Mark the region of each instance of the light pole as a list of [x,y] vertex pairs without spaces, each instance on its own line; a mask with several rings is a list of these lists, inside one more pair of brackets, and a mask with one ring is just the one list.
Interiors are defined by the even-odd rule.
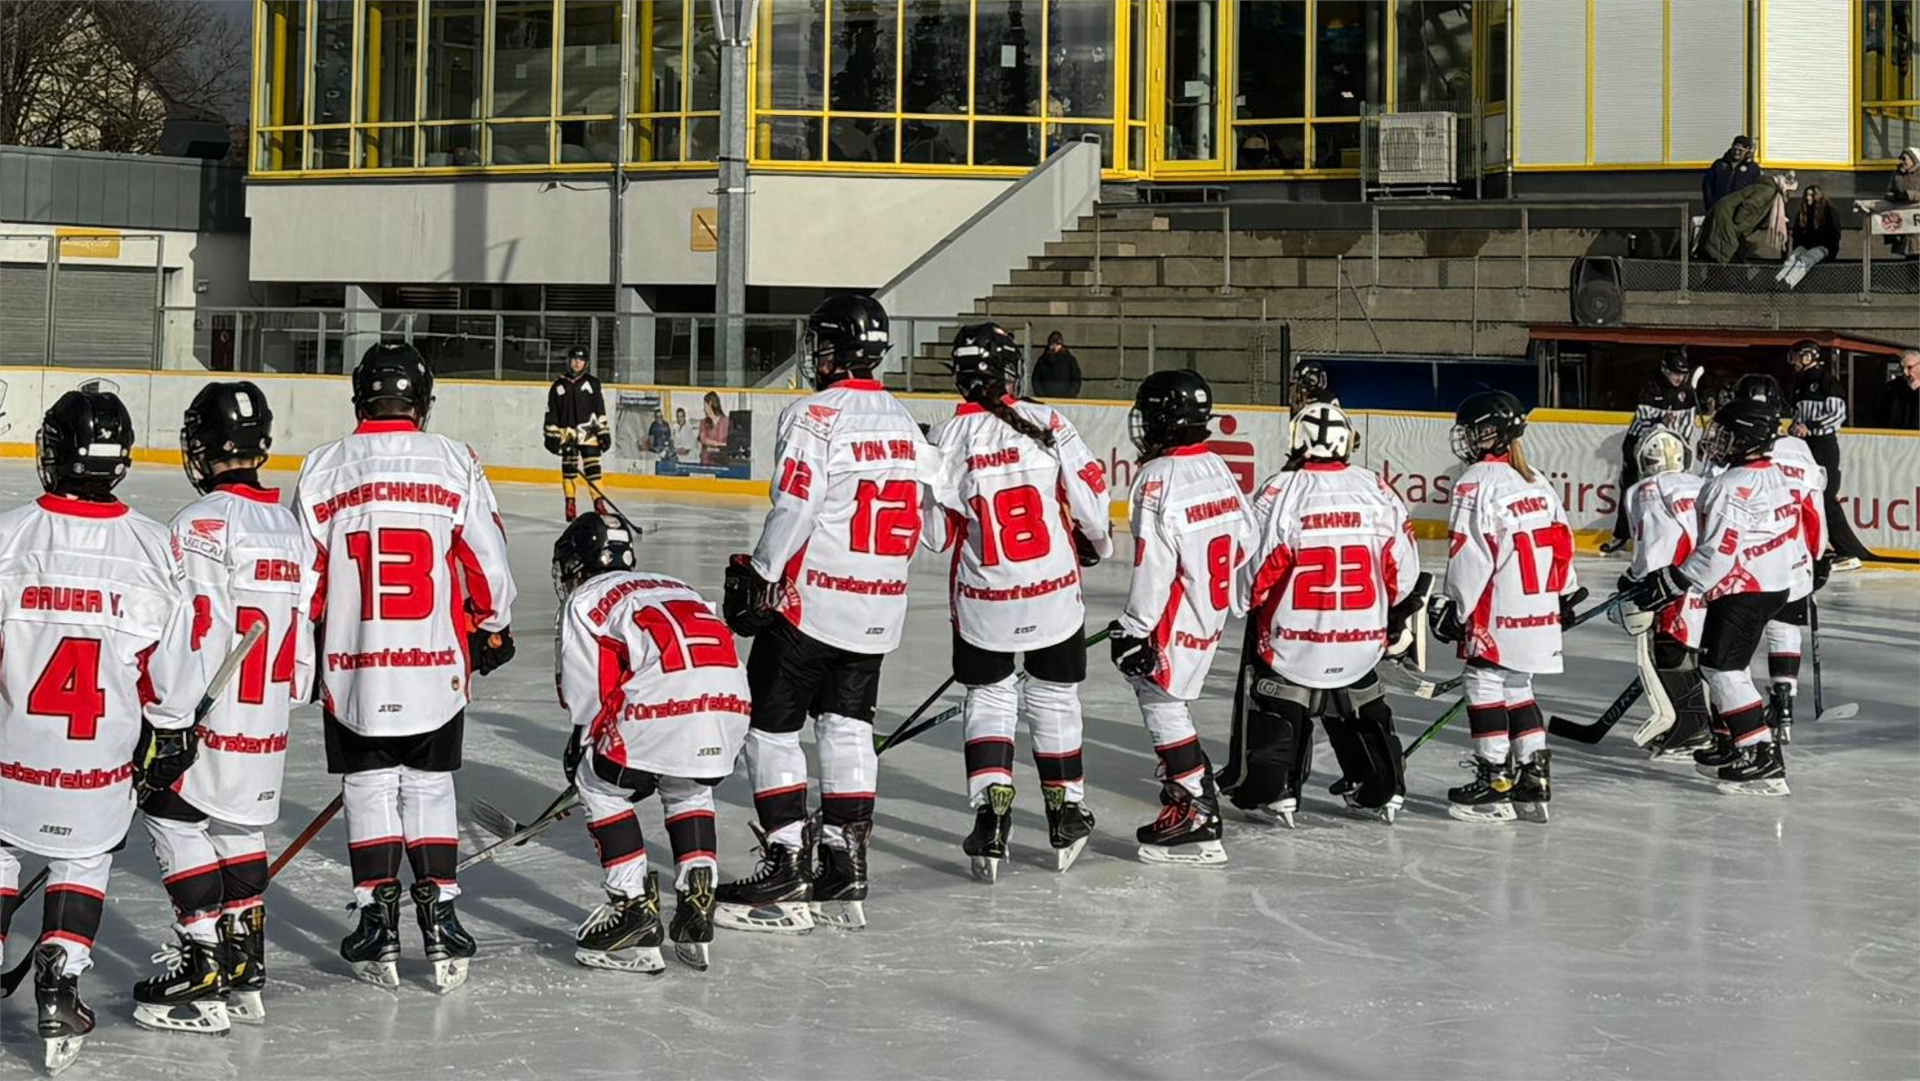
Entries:
[[717,236],[715,298],[716,319],[715,338],[716,365],[722,386],[744,385],[745,294],[748,246],[747,235],[748,136],[747,91],[749,53],[760,0],[710,0],[722,53],[717,209]]

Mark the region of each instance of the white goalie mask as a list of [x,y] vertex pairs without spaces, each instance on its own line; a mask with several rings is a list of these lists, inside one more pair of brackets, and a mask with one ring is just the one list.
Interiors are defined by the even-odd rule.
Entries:
[[1294,412],[1290,425],[1289,448],[1290,456],[1307,461],[1349,461],[1356,442],[1355,433],[1345,413],[1337,406],[1327,403],[1311,403]]
[[1661,473],[1686,471],[1692,464],[1692,451],[1684,439],[1669,429],[1663,427],[1653,429],[1641,437],[1635,448],[1635,457],[1641,476],[1653,476]]

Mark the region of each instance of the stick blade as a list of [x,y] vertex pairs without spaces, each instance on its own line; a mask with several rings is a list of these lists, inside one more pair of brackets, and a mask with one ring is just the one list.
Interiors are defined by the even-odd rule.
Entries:
[[522,829],[522,825],[498,807],[483,799],[476,799],[470,808],[469,814],[475,824],[495,837],[504,838],[514,835]]
[[1582,724],[1554,715],[1549,721],[1549,734],[1555,737],[1587,745],[1593,745],[1601,742],[1614,725],[1600,721],[1589,724]]
[[1816,718],[1816,722],[1836,721],[1851,719],[1859,713],[1859,703],[1846,703],[1825,710],[1819,713]]

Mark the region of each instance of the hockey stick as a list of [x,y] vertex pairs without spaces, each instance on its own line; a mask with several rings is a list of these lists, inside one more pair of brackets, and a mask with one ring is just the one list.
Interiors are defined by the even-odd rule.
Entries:
[[1817,601],[1815,593],[1807,596],[1807,611],[1809,622],[1809,633],[1814,684],[1814,701],[1817,720],[1821,719],[1820,715],[1824,713],[1824,691],[1819,644],[1819,626]]
[[1550,718],[1548,729],[1551,735],[1571,741],[1590,745],[1600,743],[1644,692],[1643,680],[1637,676],[1595,722],[1582,724],[1556,716]]
[[[195,707],[192,727],[197,728],[212,710],[237,671],[244,659],[266,634],[265,622],[259,622],[250,626],[243,634],[241,639],[219,665]],[[10,996],[31,968],[32,950],[13,968],[0,975],[0,999]],[[14,902],[15,911],[46,884],[50,876],[50,866],[41,869],[18,894]]]
[[456,873],[466,872],[473,867],[496,858],[505,848],[523,845],[569,815],[578,801],[577,787],[570,785],[539,816],[524,825],[512,835],[505,837],[461,860],[456,867]]
[[1403,751],[1403,761],[1438,734],[1440,730],[1465,711],[1468,704],[1466,698],[1462,697],[1425,730],[1416,740]]
[[[497,806],[483,799],[476,799],[468,812],[478,825],[500,838],[510,838],[528,828],[530,823],[517,821]],[[571,784],[557,795],[532,821],[538,821],[560,810],[562,817],[576,801],[577,788]]]
[[[885,737],[875,736],[875,753],[879,754],[896,745],[913,739],[927,731],[960,715],[963,711],[963,704],[950,707],[918,724],[912,723],[943,693],[954,683],[957,677],[949,677],[918,709],[891,734]],[[1084,644],[1089,648],[1109,638],[1110,629],[1104,629],[1088,637]],[[1020,681],[1024,682],[1028,676],[1023,671]]]
[[274,860],[269,869],[269,879],[275,877],[289,861],[310,843],[313,839],[343,807],[344,792],[335,795],[328,805],[312,820],[286,849]]

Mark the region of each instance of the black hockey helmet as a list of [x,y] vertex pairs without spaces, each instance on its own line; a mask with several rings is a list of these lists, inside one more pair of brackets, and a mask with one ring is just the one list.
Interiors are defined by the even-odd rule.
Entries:
[[1762,402],[1768,405],[1777,417],[1784,417],[1787,410],[1786,398],[1780,385],[1773,376],[1762,373],[1749,373],[1740,377],[1733,386],[1731,400],[1742,400]]
[[1700,455],[1711,463],[1725,466],[1736,465],[1767,453],[1779,436],[1779,414],[1773,406],[1762,400],[1737,397],[1718,408],[1700,441]]
[[1463,400],[1456,412],[1456,421],[1450,433],[1451,448],[1458,459],[1469,464],[1479,462],[1488,456],[1505,454],[1511,446],[1525,431],[1527,411],[1515,396],[1505,391],[1490,390],[1473,393]]
[[583,364],[582,375],[591,363],[587,348],[576,345],[569,348],[566,355],[567,374],[572,375],[572,362],[579,361]]
[[1181,369],[1155,372],[1141,382],[1129,418],[1129,431],[1133,442],[1144,458],[1150,458],[1174,447],[1202,442],[1210,435],[1208,425],[1212,416],[1212,395],[1210,385],[1197,371]]
[[38,472],[45,492],[99,502],[109,501],[113,489],[129,471],[135,435],[129,412],[116,394],[110,392],[73,390],[62,395],[46,413],[37,436]]
[[1670,347],[1663,352],[1660,364],[1661,369],[1664,373],[1686,375],[1692,371],[1692,366],[1684,346]]
[[417,422],[424,424],[433,401],[434,376],[431,366],[411,344],[403,342],[381,342],[369,347],[352,373],[353,402],[358,416],[364,420],[375,415],[370,409],[374,402],[397,400],[408,404]]
[[582,515],[570,524],[556,541],[553,550],[552,576],[557,595],[564,600],[583,583],[601,574],[632,570],[636,566],[635,544],[639,538],[639,529],[612,515],[595,512]]
[[815,389],[824,389],[848,375],[868,377],[891,347],[889,320],[883,307],[870,296],[858,294],[837,294],[822,301],[809,316],[802,358],[803,371]]
[[208,383],[198,392],[183,415],[180,432],[183,469],[195,489],[204,493],[213,487],[215,464],[235,460],[250,462],[265,457],[271,445],[272,411],[263,392],[250,381]]
[[1009,388],[1018,384],[1024,357],[1021,348],[1010,333],[996,323],[986,322],[963,327],[957,332],[952,344],[950,365],[959,394],[967,400],[996,400],[1010,392]]
[[1294,380],[1296,387],[1312,393],[1323,391],[1329,386],[1330,381],[1328,373],[1324,365],[1318,361],[1307,360],[1299,363],[1294,372]]

